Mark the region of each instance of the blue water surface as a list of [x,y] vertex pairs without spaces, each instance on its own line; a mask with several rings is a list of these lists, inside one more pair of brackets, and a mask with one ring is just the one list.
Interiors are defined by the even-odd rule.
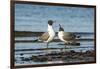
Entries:
[[53,20],[54,22],[54,30],[57,32],[59,29],[59,24],[61,24],[64,28],[66,32],[94,32],[94,8],[89,8],[75,7],[55,6],[40,5],[24,4],[16,4],[15,7],[15,31],[34,31],[32,32],[36,31],[38,32],[43,31],[43,32],[48,30],[46,30],[47,28],[47,24],[48,20]]

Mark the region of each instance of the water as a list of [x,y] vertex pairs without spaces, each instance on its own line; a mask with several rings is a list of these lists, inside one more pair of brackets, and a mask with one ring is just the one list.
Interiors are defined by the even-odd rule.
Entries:
[[[65,62],[58,60],[60,61],[56,61],[52,62],[54,61],[45,62],[41,62],[27,61],[23,61],[22,62],[21,57],[24,58],[22,57],[27,58],[33,57],[32,56],[32,55],[36,56],[41,55],[45,55],[47,52],[47,50],[40,50],[38,49],[43,49],[47,48],[46,43],[41,42],[39,43],[35,42],[37,43],[33,42],[27,42],[29,43],[25,42],[16,42],[15,45],[15,58],[16,60],[15,65],[27,65],[27,64],[31,65],[34,64],[32,65],[38,64],[42,64],[57,63],[55,62],[59,63],[63,63]],[[60,43],[63,44],[63,42],[52,42],[49,44],[49,48],[52,48],[52,49],[49,49],[48,52],[48,53],[57,52],[61,52],[61,48],[62,49],[64,50],[62,51],[68,51],[73,50],[77,52],[82,52],[80,51],[85,52],[89,50],[94,50],[94,41],[92,40],[90,41],[89,39],[93,39],[93,35],[95,34],[89,34],[85,35],[83,34],[81,38],[85,38],[86,39],[87,38],[86,42],[85,40],[83,41],[77,41],[81,44],[79,46],[75,45],[77,46],[66,45],[67,49],[64,49],[65,47],[65,45],[59,45]],[[37,39],[35,38],[39,38],[37,37],[16,37],[15,40],[19,40],[20,41],[24,40],[29,41],[30,40],[34,40],[34,38]],[[56,49],[53,49],[54,47]],[[27,51],[22,51],[25,50]],[[91,60],[93,60],[92,58]],[[22,54],[24,55],[21,55]]]
[[52,6],[47,6],[35,5],[23,4],[25,5],[21,4],[16,4],[15,7],[15,31],[48,31],[46,30],[47,26],[47,21],[51,19],[52,20],[54,21],[54,26],[55,32],[57,32],[59,28],[59,24],[60,24],[64,27],[65,31],[72,32],[94,32],[94,9],[92,8],[82,8],[72,7],[68,7]]
[[[59,24],[61,24],[64,28],[65,32],[78,32],[75,34],[80,35],[81,35],[81,38],[79,39],[87,39],[86,41],[77,41],[82,45],[78,46],[71,46],[67,45],[67,47],[66,51],[74,50],[80,52],[78,51],[82,51],[84,52],[88,50],[94,50],[94,41],[92,40],[90,41],[89,39],[94,39],[94,9],[92,8],[82,8],[72,7],[50,6],[37,5],[23,4],[16,4],[15,7],[15,31],[26,31],[39,32],[43,32],[47,31],[47,24],[48,20],[52,20],[54,21],[54,25],[53,25],[55,32],[58,32],[59,28]],[[33,55],[42,55],[46,53],[46,50],[30,50],[27,49],[40,49],[46,48],[46,43],[37,43],[27,42],[25,43],[21,42],[19,43],[15,42],[15,59],[15,65],[25,65],[30,64],[28,65],[35,64],[41,64],[58,63],[66,63],[59,60],[60,61],[48,62],[42,62],[26,61],[22,61],[21,58],[22,57],[28,58],[32,56]],[[62,42],[52,42],[51,44],[50,42],[49,48],[58,48],[60,49],[50,49],[49,52],[55,51],[59,52],[61,51],[60,48],[65,48],[64,47],[64,45],[57,45],[60,43],[64,43]],[[27,40],[25,41],[34,40],[38,38],[39,37],[33,36],[29,37],[31,36],[24,37],[24,36],[22,37],[15,37],[15,41],[20,40],[18,41]],[[16,50],[20,50],[22,49],[26,49],[28,50],[29,51],[16,51]],[[19,55],[21,54],[25,54],[23,56]]]

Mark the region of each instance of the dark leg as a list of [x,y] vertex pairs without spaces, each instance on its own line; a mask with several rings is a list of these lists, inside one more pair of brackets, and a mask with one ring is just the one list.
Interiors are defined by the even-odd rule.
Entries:
[[47,62],[49,60],[48,49],[49,43],[47,43],[46,53],[47,55]]
[[46,49],[47,51],[46,51],[48,55],[48,50],[49,43],[47,43],[47,48]]
[[66,43],[63,50],[63,51],[61,55],[61,60],[63,61],[66,54]]
[[66,43],[65,46],[65,50],[64,53],[66,50]]
[[47,42],[47,50],[48,48],[49,42],[48,44]]
[[66,50],[66,44],[65,46],[65,52]]

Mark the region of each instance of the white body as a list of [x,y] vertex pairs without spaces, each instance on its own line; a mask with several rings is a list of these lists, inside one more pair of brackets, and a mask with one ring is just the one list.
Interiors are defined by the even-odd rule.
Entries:
[[59,39],[64,42],[67,43],[69,42],[65,40],[63,38],[63,32],[65,31],[59,31],[58,34]]
[[48,40],[45,42],[49,42],[53,40],[55,36],[55,33],[52,26],[48,24],[48,32],[50,36]]

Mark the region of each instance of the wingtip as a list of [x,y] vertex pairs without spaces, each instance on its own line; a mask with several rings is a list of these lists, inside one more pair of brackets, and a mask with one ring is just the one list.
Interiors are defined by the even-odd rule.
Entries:
[[80,35],[78,36],[76,37],[79,38],[82,36]]
[[38,42],[38,39],[34,40],[32,41],[34,42]]

